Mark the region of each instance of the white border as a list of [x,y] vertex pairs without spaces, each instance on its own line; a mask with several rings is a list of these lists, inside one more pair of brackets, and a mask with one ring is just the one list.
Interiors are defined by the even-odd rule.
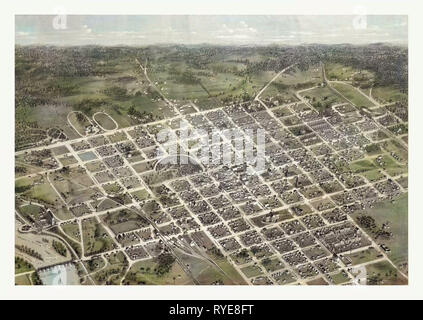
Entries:
[[[423,138],[422,128],[423,100],[421,96],[421,88],[423,47],[420,40],[423,28],[422,9],[422,0],[370,0],[366,1],[328,0],[310,1],[298,0],[273,1],[265,0],[256,1],[204,0],[160,0],[152,1],[136,0],[104,1],[98,0],[46,1],[16,0],[1,2],[1,17],[2,43],[0,55],[1,61],[1,109],[2,113],[0,131],[2,154],[0,170],[1,174],[1,194],[0,246],[1,250],[0,277],[0,298],[7,299],[194,299],[386,299],[420,299],[423,295],[423,263],[421,245],[423,241],[423,214],[419,200],[423,178],[421,169],[422,150],[420,138]],[[67,14],[226,14],[311,15],[354,14],[357,6],[364,6],[369,14],[400,14],[409,16],[409,102],[410,119],[409,168],[409,236],[410,285],[403,287],[341,287],[337,286],[323,287],[284,286],[262,287],[178,287],[174,286],[102,287],[15,287],[13,262],[14,252],[14,103],[14,14],[53,14],[64,8]]]

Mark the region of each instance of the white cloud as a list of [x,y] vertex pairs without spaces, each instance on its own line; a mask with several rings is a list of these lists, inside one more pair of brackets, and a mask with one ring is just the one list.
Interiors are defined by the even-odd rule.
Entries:
[[232,26],[228,26],[227,24],[222,24],[220,29],[216,32],[215,38],[220,39],[224,39],[231,40],[229,39],[238,40],[244,40],[253,39],[256,35],[258,33],[257,29],[254,28],[249,26],[245,21],[241,21],[236,24]]
[[21,32],[16,32],[16,35],[21,37],[25,37],[30,35],[30,33],[29,32],[25,32],[19,31]]
[[87,26],[88,25],[83,25],[83,30],[84,32],[89,34],[90,33],[92,32],[92,29]]
[[228,33],[232,34],[236,31],[235,30],[230,28],[225,24],[224,25],[223,23],[221,31],[222,29],[223,33]]
[[382,39],[386,41],[403,38],[407,42],[407,18],[401,18],[394,19],[390,17],[369,20],[368,28],[364,30],[355,30],[351,25],[351,16],[343,17],[303,17],[299,16],[294,19],[289,19],[285,17],[260,17],[250,16],[238,17],[234,16],[218,17],[172,17],[159,16],[155,18],[149,17],[140,17],[141,24],[134,20],[106,16],[102,17],[107,30],[102,32],[102,26],[95,27],[98,23],[98,17],[68,16],[68,28],[64,30],[51,30],[51,17],[35,16],[36,17],[18,16],[16,20],[16,43],[24,44],[37,43],[67,45],[84,44],[128,44],[141,45],[159,43],[243,43],[270,43],[274,42],[299,43],[370,43]]
[[292,31],[289,33],[293,35],[306,36],[310,36],[315,34],[314,32],[304,31]]
[[216,36],[216,38],[221,39],[247,39],[252,38],[248,35],[244,34],[235,34],[233,35],[220,35]]

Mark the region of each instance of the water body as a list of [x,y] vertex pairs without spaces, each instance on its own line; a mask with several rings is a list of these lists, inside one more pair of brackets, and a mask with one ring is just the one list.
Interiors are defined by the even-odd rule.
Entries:
[[69,263],[67,264],[59,265],[39,271],[39,275],[44,285],[80,285],[79,279],[76,268],[73,264]]
[[78,154],[78,155],[81,159],[81,160],[85,162],[88,161],[92,160],[97,159],[97,157],[93,152],[89,151],[87,152],[86,152]]

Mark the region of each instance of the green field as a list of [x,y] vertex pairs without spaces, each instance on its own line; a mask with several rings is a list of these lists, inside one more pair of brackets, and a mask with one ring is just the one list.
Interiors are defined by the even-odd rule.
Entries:
[[49,182],[45,180],[45,178],[38,176],[30,178],[24,178],[15,180],[15,190],[18,189],[23,190],[22,194],[23,198],[51,206],[61,204],[61,201],[57,194],[51,186]]
[[340,64],[336,63],[326,63],[325,66],[326,75],[329,80],[350,81],[352,80],[354,75],[357,71],[353,67]]
[[30,263],[19,257],[15,257],[15,275],[28,272],[35,270],[33,266]]
[[354,173],[358,173],[367,172],[376,169],[376,165],[369,160],[365,159],[367,160],[361,160],[351,163],[349,166]]
[[[216,269],[215,267],[214,269],[219,271],[220,277],[222,280],[224,284],[233,285],[244,285],[246,284],[244,280],[240,274],[225,257],[218,255],[212,252],[208,252],[209,257],[218,265],[221,270]],[[224,273],[224,277],[222,274],[222,269]]]
[[[58,235],[64,239],[72,248],[77,256],[77,257],[74,258],[81,258],[82,256],[82,248],[80,243],[75,241],[70,237],[66,234],[61,231],[58,227],[53,227],[50,231],[57,234]],[[72,251],[72,256],[74,256],[73,252]]]
[[256,265],[253,265],[249,266],[241,268],[241,270],[245,275],[248,278],[252,278],[260,275],[263,274],[263,270],[258,266]]
[[70,223],[62,224],[61,227],[64,233],[74,240],[78,242],[82,241],[81,240],[81,237],[78,224],[73,222],[68,222]]
[[72,155],[65,155],[65,156],[58,158],[58,160],[62,165],[63,166],[68,166],[74,164],[75,164],[79,161]]
[[371,101],[359,92],[352,86],[348,84],[340,83],[332,83],[331,86],[337,91],[341,94],[347,99],[352,102],[355,106],[360,107],[367,107],[365,108],[373,107],[374,105]]
[[351,279],[346,272],[342,270],[338,273],[331,275],[331,277],[333,281],[334,284],[337,285],[343,284],[347,282]]
[[314,286],[316,286],[329,285],[327,281],[322,277],[308,282],[307,281],[307,285]]
[[[360,214],[365,214],[370,216],[375,219],[376,224],[379,228],[384,224],[388,224],[389,228],[387,231],[392,232],[393,236],[388,240],[379,238],[374,240],[380,244],[384,244],[390,248],[391,252],[387,253],[389,257],[396,266],[406,269],[408,262],[408,194],[403,194],[392,203],[389,201],[382,202],[375,205],[374,209],[369,209],[361,213],[355,213],[352,217],[356,220]],[[370,234],[374,239],[374,234],[370,233]]]
[[107,130],[110,130],[117,129],[115,122],[114,122],[108,114],[104,113],[98,113],[93,116],[93,117],[96,122],[103,128]]
[[15,284],[19,286],[27,286],[32,285],[31,279],[31,275],[29,274],[26,274],[22,275],[15,277]]
[[84,260],[84,264],[87,269],[89,273],[94,273],[99,271],[105,267],[107,262],[101,257],[100,256],[98,257],[93,257],[92,259],[85,261]]
[[383,87],[377,86],[372,89],[372,97],[380,103],[385,104],[385,103],[389,103],[397,101],[408,101],[408,94],[406,93],[402,90],[398,88],[392,87]]
[[106,255],[107,264],[105,268],[96,271],[93,276],[94,280],[96,284],[119,285],[121,284],[121,279],[123,278],[124,274],[128,267],[128,262],[125,256],[121,251],[117,253],[113,253],[107,256]]
[[97,222],[94,218],[89,218],[91,219],[86,219],[82,221],[82,228],[83,232],[82,236],[84,245],[85,255],[92,255],[107,251],[113,249],[114,245],[113,241],[107,233],[103,226]]
[[157,273],[158,264],[155,260],[151,259],[149,260],[141,261],[134,264],[131,268],[126,277],[124,281],[125,283],[133,285],[137,284],[148,285],[193,285],[192,280],[188,277],[177,263],[173,263],[169,271],[164,274]]
[[86,128],[91,125],[91,123],[86,116],[81,112],[73,112],[68,115],[68,119],[71,124],[77,131],[81,136],[85,136],[86,134]]
[[370,170],[372,171],[367,171],[360,174],[361,175],[371,182],[373,182],[381,180],[386,176],[384,174],[379,171],[381,170]]
[[394,158],[389,155],[385,154],[383,154],[380,159],[378,164],[375,158],[374,162],[375,164],[378,168],[383,168],[389,175],[393,177],[408,173],[408,167],[405,165],[398,163]]
[[281,269],[285,266],[284,265],[280,260],[276,258],[268,259],[267,258],[263,260],[262,259],[261,263],[268,273],[269,272],[273,272]]
[[375,248],[371,247],[367,249],[354,253],[350,254],[343,254],[342,256],[351,260],[351,265],[353,266],[369,262],[378,259],[380,256],[380,254]]
[[39,221],[41,213],[43,212],[43,208],[38,205],[28,204],[30,205],[26,205],[19,208],[19,211],[22,215],[24,217],[28,220],[30,220]]
[[327,86],[323,87],[319,87],[301,93],[302,96],[309,100],[312,105],[320,112],[322,112],[326,109],[331,107],[334,105],[347,102],[344,99],[335,93],[329,88]]
[[304,71],[297,68],[294,68],[281,75],[265,90],[261,96],[263,98],[273,97],[274,99],[278,100],[280,104],[293,102],[298,100],[295,95],[296,92],[303,89],[310,88],[316,86],[322,82],[322,75],[320,67],[316,66],[311,66],[309,69]]
[[400,274],[397,271],[389,262],[385,261],[365,266],[368,274],[367,279],[367,285],[408,285],[408,280]]
[[67,209],[65,205],[59,204],[61,205],[56,205],[55,207],[51,208],[55,216],[61,220],[68,220],[74,218],[74,215],[69,211],[71,210]]
[[101,220],[107,225],[109,226],[112,231],[116,234],[127,232],[144,227],[148,225],[147,221],[131,210],[122,209],[117,211],[107,213],[101,216]]
[[132,196],[136,197],[137,201],[142,201],[146,200],[150,198],[150,196],[147,190],[143,189],[139,190],[138,190],[131,193]]

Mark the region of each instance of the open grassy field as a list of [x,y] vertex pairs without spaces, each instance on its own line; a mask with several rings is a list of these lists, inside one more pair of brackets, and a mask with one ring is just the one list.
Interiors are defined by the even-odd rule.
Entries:
[[321,68],[317,66],[313,66],[306,70],[301,70],[297,68],[294,68],[279,76],[262,94],[261,98],[267,98],[272,97],[277,100],[281,103],[288,103],[293,102],[298,100],[295,95],[296,91],[316,86],[323,82],[322,77]]
[[25,274],[23,275],[22,275],[15,277],[15,285],[20,286],[27,286],[32,285],[31,278],[31,274]]
[[380,142],[381,147],[389,153],[391,154],[395,154],[395,157],[399,159],[402,162],[407,162],[408,160],[408,150],[406,149],[396,141],[394,140],[388,140],[381,143]]
[[63,172],[57,172],[50,174],[50,181],[65,200],[68,204],[75,204],[83,202],[90,200],[91,197],[99,192],[98,188],[92,187],[94,183],[91,179],[87,174],[85,169],[77,167],[75,167]]
[[360,173],[367,172],[373,170],[377,168],[375,164],[371,161],[367,159],[363,160],[359,160],[350,164],[349,165],[349,166],[354,173]]
[[147,226],[148,226],[148,222],[144,219],[132,211],[123,209],[105,214],[101,216],[102,221],[109,226],[112,231],[116,234],[127,232]]
[[64,233],[74,240],[78,242],[82,241],[81,240],[81,237],[79,227],[77,223],[75,222],[71,222],[63,224],[62,223],[61,227]]
[[396,269],[390,264],[386,261],[382,261],[374,264],[367,265],[366,268],[368,276],[367,277],[367,285],[408,285],[408,280],[398,273]]
[[330,285],[329,284],[323,277],[320,277],[320,278],[307,282],[307,285],[314,286]]
[[[273,71],[263,71],[247,74],[242,73],[246,66],[244,62],[235,62],[227,57],[222,57],[221,61],[203,64],[200,68],[183,59],[173,59],[169,61],[160,60],[160,64],[154,63],[150,70],[150,77],[156,85],[162,94],[171,100],[187,101],[189,100],[193,101],[202,109],[210,109],[233,99],[250,99],[269,81],[277,74]],[[256,56],[261,60],[263,57]]]
[[248,278],[252,278],[260,275],[263,274],[263,271],[259,266],[255,265],[252,265],[248,266],[241,268],[241,270],[245,275]]
[[25,159],[24,155],[17,155],[19,156],[15,156],[15,167],[18,168],[22,169],[22,171],[16,172],[16,169],[15,172],[15,178],[17,178],[32,174],[39,173],[45,170],[46,169],[42,167],[42,165],[31,162]]
[[103,128],[107,130],[110,130],[117,129],[117,127],[115,123],[108,114],[101,112],[99,112],[93,116],[93,119]]
[[184,100],[204,98],[210,96],[201,84],[201,79],[198,75],[198,72],[189,67],[184,63],[179,62],[177,63],[166,63],[157,67],[153,66],[150,72],[150,77],[157,87],[160,92],[170,99]]
[[384,174],[379,170],[372,170],[370,171],[366,171],[359,174],[369,180],[369,182],[373,182],[381,180],[384,178],[385,178],[385,174]]
[[65,155],[62,157],[58,158],[58,160],[62,165],[63,166],[68,166],[74,164],[75,164],[79,161],[72,155]]
[[208,254],[212,259],[219,267],[212,265],[204,260],[192,257],[193,256],[182,255],[183,261],[190,265],[193,275],[198,282],[205,285],[215,284],[236,285],[240,285],[245,284],[244,280],[228,261],[222,257],[218,257],[212,254]]
[[346,101],[341,97],[325,86],[326,87],[320,87],[305,91],[301,93],[302,96],[309,100],[312,105],[319,111],[323,111],[327,108],[329,108],[336,104],[345,103]]
[[72,112],[68,115],[68,119],[70,123],[76,130],[79,134],[79,135],[84,136],[86,135],[86,128],[92,124],[85,114],[81,113],[83,112],[78,112],[74,111],[76,112]]
[[375,80],[375,74],[372,72],[367,70],[359,69],[349,66],[338,63],[326,63],[325,65],[326,77],[331,81],[344,81],[352,83],[356,86],[363,88],[363,90],[368,90],[373,84]]
[[106,266],[107,261],[106,261],[100,256],[95,256],[97,257],[92,257],[90,260],[84,261],[84,264],[90,274],[91,273],[98,272]]
[[359,71],[350,66],[346,66],[338,63],[326,63],[325,66],[326,75],[329,80],[350,81],[352,80],[354,75],[354,74]]
[[[57,103],[34,107],[26,106],[27,105],[18,106],[15,110],[16,123],[15,127],[16,133],[16,144],[15,148],[18,150],[32,146],[37,142],[47,138],[47,130],[52,127],[61,129],[69,139],[74,139],[79,137],[78,133],[73,129],[67,121],[67,116],[69,112],[73,111],[72,107],[62,104],[64,103]],[[37,128],[35,131],[33,127]]]
[[379,160],[375,159],[374,161],[375,165],[379,168],[383,168],[390,176],[394,177],[405,174],[408,172],[408,166],[400,163],[395,160],[394,158],[387,154],[383,154],[378,158]]
[[90,218],[82,221],[82,227],[83,233],[82,235],[85,253],[87,255],[91,255],[96,254],[107,251],[113,249],[114,245],[113,241],[107,233],[103,226],[97,222],[94,218]]
[[343,284],[347,282],[352,279],[348,276],[348,274],[343,270],[340,271],[340,272],[333,274],[329,277],[331,277],[334,284],[337,285]]
[[30,263],[23,259],[19,257],[15,257],[15,275],[22,273],[26,273],[34,270],[34,268]]
[[139,190],[138,190],[131,193],[132,196],[136,197],[137,201],[142,201],[146,200],[150,198],[150,195],[147,190],[143,189]]
[[358,107],[364,107],[368,108],[374,106],[374,104],[367,98],[359,92],[352,86],[348,84],[340,83],[332,83],[331,86],[341,94],[355,105]]
[[408,194],[403,194],[393,202],[387,201],[376,204],[374,208],[366,210],[367,211],[352,214],[355,221],[361,215],[365,214],[370,216],[375,219],[376,225],[380,228],[384,224],[388,226],[387,231],[392,232],[392,236],[390,239],[376,238],[373,233],[369,233],[375,240],[379,244],[385,244],[391,251],[387,253],[393,263],[402,269],[406,271],[408,263]]
[[[77,256],[76,258],[81,258],[82,256],[82,247],[80,242],[77,242],[66,233],[62,232],[58,227],[53,227],[50,231],[58,235],[66,241],[68,245],[70,245],[74,251]],[[72,255],[74,256],[73,252]]]
[[353,266],[369,262],[378,259],[380,256],[380,254],[375,248],[371,247],[370,248],[357,252],[349,254],[343,254],[343,259],[345,259],[349,261],[351,261],[351,265]]
[[56,217],[62,220],[68,220],[74,218],[74,216],[67,207],[63,204],[60,204],[50,208],[53,212]]
[[157,273],[158,263],[153,259],[138,262],[133,265],[127,275],[124,281],[126,283],[134,285],[136,284],[151,285],[193,285],[192,281],[185,273],[177,263],[173,263],[168,273],[162,274]]
[[234,284],[238,285],[242,285],[246,284],[244,280],[237,270],[233,267],[231,263],[225,258],[212,253],[213,252],[209,252],[208,254],[212,259],[221,269],[226,274],[223,278],[223,282],[226,284],[232,285]]
[[31,222],[31,220],[38,221],[40,218],[41,213],[43,212],[43,208],[38,205],[28,204],[29,205],[25,205],[18,208],[19,211],[22,215],[24,217],[28,220],[28,218]]
[[282,261],[281,261],[277,258],[269,258],[271,259],[266,258],[262,260],[261,263],[265,268],[267,272],[274,272],[283,269],[284,265]]
[[398,88],[392,87],[385,87],[377,86],[373,88],[372,87],[371,96],[377,101],[382,104],[394,102],[399,101],[408,101],[408,94],[406,93],[402,90]]
[[97,271],[93,276],[94,280],[97,284],[120,285],[123,277],[128,267],[128,262],[125,256],[121,251],[117,253],[113,253],[106,255],[107,265],[102,269]]
[[31,178],[24,178],[15,180],[15,189],[22,190],[24,191],[21,194],[24,199],[32,200],[37,202],[51,206],[59,205],[62,203],[60,199],[57,194],[51,186],[49,182],[43,177],[39,176],[36,176]]

